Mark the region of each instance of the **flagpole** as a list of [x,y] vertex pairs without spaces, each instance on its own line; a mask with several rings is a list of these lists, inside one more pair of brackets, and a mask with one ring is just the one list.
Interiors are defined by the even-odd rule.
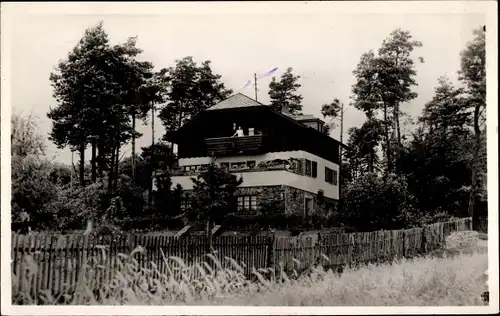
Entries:
[[257,77],[255,72],[254,75],[254,80],[255,96],[255,100],[257,101],[258,90],[257,85]]

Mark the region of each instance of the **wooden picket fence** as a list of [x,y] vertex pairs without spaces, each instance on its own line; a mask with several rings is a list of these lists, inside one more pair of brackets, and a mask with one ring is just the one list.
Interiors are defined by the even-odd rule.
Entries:
[[[206,256],[209,244],[206,236],[188,236],[180,239],[172,236],[145,236],[129,234],[98,239],[82,235],[48,235],[44,234],[20,235],[12,233],[11,264],[13,280],[22,280],[12,284],[12,294],[29,291],[32,297],[37,297],[41,291],[49,290],[53,293],[61,293],[74,286],[82,275],[83,267],[92,260],[100,266],[98,279],[104,282],[109,279],[118,265],[118,257],[128,258],[124,254],[129,254],[139,246],[145,250],[133,254],[138,266],[148,269],[156,268],[161,274],[171,271],[167,265],[175,264],[175,260],[168,258],[175,257],[180,258],[188,265],[206,262],[212,267],[216,267],[216,263]],[[465,218],[453,221],[433,224],[420,228],[402,230],[309,236],[303,237],[243,236],[225,236],[214,238],[212,244],[213,254],[218,258],[223,269],[233,266],[228,258],[232,258],[244,268],[244,273],[251,278],[252,271],[267,268],[282,269],[288,273],[295,272],[300,273],[317,264],[332,268],[361,263],[390,260],[400,257],[411,257],[422,254],[443,246],[446,237],[453,231],[471,230],[471,218]]]

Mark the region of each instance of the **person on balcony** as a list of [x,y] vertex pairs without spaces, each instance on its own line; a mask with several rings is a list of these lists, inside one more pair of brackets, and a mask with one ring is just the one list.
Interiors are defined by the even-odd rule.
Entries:
[[240,137],[244,136],[244,132],[242,128],[241,127],[240,125],[233,136],[234,137]]

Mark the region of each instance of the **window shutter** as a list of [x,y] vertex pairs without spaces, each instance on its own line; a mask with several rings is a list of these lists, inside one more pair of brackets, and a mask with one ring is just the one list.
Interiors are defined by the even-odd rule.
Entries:
[[317,177],[317,162],[313,161],[312,164],[312,177],[315,178]]

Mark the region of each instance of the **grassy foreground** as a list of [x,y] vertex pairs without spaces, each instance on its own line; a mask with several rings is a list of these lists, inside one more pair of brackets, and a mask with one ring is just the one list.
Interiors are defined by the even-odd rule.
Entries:
[[[79,278],[79,285],[56,297],[44,292],[38,301],[30,297],[28,293],[13,293],[13,304],[30,304],[37,303],[48,304],[159,305],[189,304],[194,305],[262,305],[315,306],[460,306],[483,305],[480,295],[487,290],[484,273],[487,268],[487,254],[486,241],[462,234],[457,238],[449,240],[451,247],[427,257],[409,260],[403,259],[390,264],[370,265],[356,269],[347,269],[340,275],[318,269],[313,270],[310,274],[294,280],[290,279],[284,274],[271,276],[269,271],[255,271],[258,281],[249,281],[242,273],[243,269],[231,259],[224,259],[230,262],[230,268],[223,268],[215,258],[210,257],[218,268],[213,269],[208,263],[186,266],[179,258],[164,258],[169,264],[168,273],[161,273],[156,269],[140,269],[132,256],[123,256],[110,280],[103,285],[96,287],[94,283],[95,275],[99,270],[99,264],[90,266]],[[22,282],[13,276],[15,282]]]

